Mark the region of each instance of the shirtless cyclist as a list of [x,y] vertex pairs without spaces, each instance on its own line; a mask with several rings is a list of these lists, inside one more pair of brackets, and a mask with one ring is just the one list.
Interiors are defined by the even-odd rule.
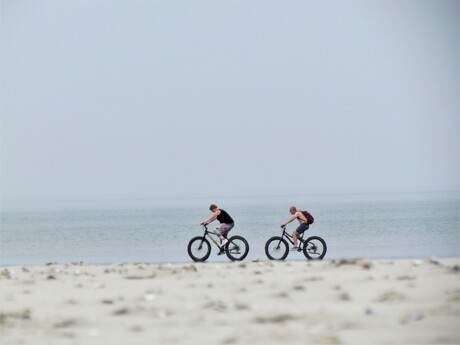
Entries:
[[309,228],[309,225],[307,219],[303,213],[301,211],[297,210],[295,206],[291,206],[289,210],[289,211],[293,216],[286,221],[286,222],[281,225],[281,228],[285,228],[287,224],[288,224],[297,219],[299,222],[299,226],[292,232],[293,242],[293,246],[290,250],[297,250],[296,245],[297,247],[297,241],[300,236]]

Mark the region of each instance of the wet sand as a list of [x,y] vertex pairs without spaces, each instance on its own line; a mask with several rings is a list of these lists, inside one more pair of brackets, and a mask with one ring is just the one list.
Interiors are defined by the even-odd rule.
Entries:
[[106,345],[127,344],[373,344],[460,344],[460,258],[432,259],[373,260],[361,259],[316,262],[300,261],[273,262],[267,261],[163,265],[143,263],[103,265],[93,265],[82,263],[0,267],[0,338],[2,344],[28,344],[41,345],[64,344]]

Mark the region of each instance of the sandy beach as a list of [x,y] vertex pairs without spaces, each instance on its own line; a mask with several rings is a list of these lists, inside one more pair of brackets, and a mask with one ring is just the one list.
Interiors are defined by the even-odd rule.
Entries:
[[362,259],[324,261],[320,262],[294,261],[279,262],[260,261],[194,264],[155,264],[143,263],[100,265],[81,263],[0,267],[0,327],[2,344],[111,344],[380,344],[460,344],[460,258],[444,259],[426,258],[422,259],[374,260]]

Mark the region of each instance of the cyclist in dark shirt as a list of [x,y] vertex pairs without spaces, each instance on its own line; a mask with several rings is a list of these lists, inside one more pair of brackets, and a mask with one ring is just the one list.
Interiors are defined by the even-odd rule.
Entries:
[[221,223],[216,227],[215,231],[219,236],[223,247],[229,241],[225,237],[228,232],[234,227],[234,222],[230,215],[223,209],[219,209],[217,205],[213,204],[209,208],[213,214],[209,218],[202,222],[202,224],[208,224],[212,222],[217,219]]

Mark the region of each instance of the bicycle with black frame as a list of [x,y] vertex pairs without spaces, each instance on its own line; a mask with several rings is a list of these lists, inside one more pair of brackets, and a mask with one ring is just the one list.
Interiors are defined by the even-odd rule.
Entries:
[[[289,246],[287,240],[294,246],[293,238],[286,230],[286,226],[282,226],[283,231],[281,236],[274,236],[267,241],[265,247],[265,253],[270,260],[285,260],[289,253]],[[310,260],[322,260],[326,254],[327,250],[326,242],[320,236],[314,236],[308,237],[305,241],[303,238],[303,233],[298,236],[298,243],[295,251],[300,252],[302,251],[306,258]]]
[[[225,253],[228,258],[233,261],[240,261],[247,257],[249,250],[249,245],[245,238],[237,235],[230,237],[225,245],[218,244],[220,234],[207,230],[207,224],[202,224],[204,232],[202,236],[196,236],[190,240],[187,248],[189,256],[196,262],[203,262],[209,258],[211,251],[211,246],[210,241],[205,237],[208,237],[215,245],[219,249],[218,255]],[[227,233],[222,236],[227,239]],[[214,237],[213,236],[217,237],[217,241]]]

